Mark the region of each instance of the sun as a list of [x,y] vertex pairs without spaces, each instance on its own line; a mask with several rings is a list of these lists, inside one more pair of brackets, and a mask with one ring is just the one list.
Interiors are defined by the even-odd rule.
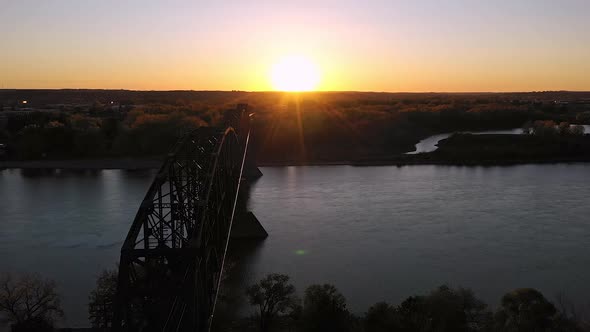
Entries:
[[281,59],[273,66],[270,73],[272,86],[275,90],[284,91],[291,91],[295,92],[304,91],[311,91],[317,88],[320,81],[320,72],[317,66],[308,58],[301,56],[289,56]]

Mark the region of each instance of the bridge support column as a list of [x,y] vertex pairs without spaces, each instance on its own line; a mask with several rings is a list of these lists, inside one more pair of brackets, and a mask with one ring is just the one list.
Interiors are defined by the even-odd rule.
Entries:
[[[268,234],[255,215],[250,211],[248,211],[248,202],[250,198],[251,187],[250,182],[245,176],[243,176],[240,187],[240,191],[238,197],[238,201],[230,235],[230,239],[262,239],[267,238]],[[255,165],[253,166],[257,169]]]
[[249,211],[245,211],[237,215],[232,227],[231,236],[230,234],[231,239],[264,239],[269,235],[253,213]]
[[263,174],[259,168],[257,167],[255,162],[253,158],[248,156],[247,154],[246,158],[243,171],[243,177],[247,179],[252,180],[256,179],[262,176]]

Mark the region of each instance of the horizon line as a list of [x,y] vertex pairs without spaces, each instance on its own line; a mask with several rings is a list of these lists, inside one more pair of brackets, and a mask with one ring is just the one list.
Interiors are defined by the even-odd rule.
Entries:
[[159,90],[151,89],[147,90],[137,89],[96,88],[0,88],[0,92],[9,91],[67,91],[71,90],[84,91],[116,91],[139,92],[211,92],[244,93],[280,93],[301,94],[324,93],[371,93],[394,94],[491,94],[514,93],[553,93],[557,92],[586,93],[590,93],[590,90],[529,90],[497,91],[383,91],[361,90],[321,90],[299,91],[260,90],[229,90],[213,89],[209,90],[181,89],[165,89]]

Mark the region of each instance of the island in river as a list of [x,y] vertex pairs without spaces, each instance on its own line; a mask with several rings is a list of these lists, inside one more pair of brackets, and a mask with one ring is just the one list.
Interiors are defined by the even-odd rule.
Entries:
[[557,136],[547,137],[531,135],[496,134],[479,135],[458,133],[438,142],[438,148],[434,152],[398,155],[379,162],[368,160],[360,160],[352,164],[359,165],[392,164],[401,165],[424,164],[455,165],[505,165],[537,163],[586,162],[590,161],[590,135],[568,136]]

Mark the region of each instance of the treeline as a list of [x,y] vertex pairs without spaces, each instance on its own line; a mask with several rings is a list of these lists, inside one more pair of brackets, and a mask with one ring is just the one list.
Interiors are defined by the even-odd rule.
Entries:
[[[254,314],[245,318],[227,318],[236,315],[224,315],[224,302],[234,295],[222,293],[213,323],[213,331],[258,331],[262,332],[281,331],[322,332],[326,331],[353,332],[384,332],[388,331],[413,332],[454,332],[458,331],[507,332],[539,332],[543,331],[574,332],[590,331],[590,326],[576,306],[561,297],[555,304],[548,300],[539,291],[529,288],[516,289],[502,296],[499,306],[494,310],[468,289],[441,286],[424,295],[413,295],[398,304],[377,302],[360,315],[351,312],[347,307],[347,300],[335,286],[328,284],[312,284],[304,290],[302,299],[297,296],[296,288],[290,282],[289,276],[281,274],[270,274],[244,290]],[[56,323],[65,316],[61,306],[61,299],[54,281],[35,275],[21,275],[1,274],[0,279],[0,314],[14,332],[54,331]],[[98,331],[109,331],[113,322],[113,309],[117,288],[117,271],[105,270],[98,277],[96,287],[89,295],[88,312],[91,326]]]
[[558,122],[586,123],[588,114],[587,106],[558,105],[552,102],[519,101],[507,100],[491,95],[486,97],[465,95],[423,95],[419,97],[399,99],[357,94],[354,100],[350,94],[310,97],[286,99],[284,107],[257,113],[254,126],[254,141],[258,149],[258,160],[265,162],[283,162],[330,161],[380,159],[414,150],[415,144],[421,139],[435,134],[456,131],[520,128],[526,121],[551,120]]
[[487,135],[455,134],[439,143],[439,148],[426,156],[416,156],[415,159],[424,158],[451,163],[476,163],[480,164],[495,163],[545,162],[576,161],[590,161],[590,135]]
[[557,306],[545,298],[539,291],[530,288],[516,289],[505,294],[501,299],[500,306],[494,311],[481,300],[469,289],[441,286],[425,295],[412,295],[396,306],[385,302],[374,303],[363,315],[355,315],[348,310],[345,297],[331,284],[318,284],[307,287],[302,300],[297,297],[295,287],[289,283],[289,277],[281,274],[270,274],[246,289],[249,302],[254,307],[255,312],[252,317],[232,324],[223,321],[215,327],[221,331],[303,331],[307,332],[334,331],[384,332],[389,331],[449,332],[464,331],[517,331],[521,332],[554,331],[588,331],[590,326],[582,320],[579,313],[568,302],[561,299]]
[[71,114],[64,112],[53,113],[47,112],[34,112],[26,116],[12,117],[8,118],[4,131],[0,133],[0,139],[7,143],[7,158],[16,160],[61,159],[115,157],[130,157],[163,156],[182,134],[190,130],[209,125],[217,120],[218,112],[180,111],[168,111],[157,108],[136,108],[118,117],[103,117],[79,113]]
[[[163,156],[182,133],[193,128],[219,125],[222,112],[240,103],[248,103],[255,113],[252,151],[260,162],[310,162],[376,159],[411,151],[419,140],[433,134],[452,131],[515,128],[528,121],[546,120],[555,122],[590,123],[590,105],[582,103],[557,104],[552,98],[588,98],[584,93],[482,94],[402,94],[339,92],[289,94],[281,93],[217,92],[197,92],[187,91],[153,92],[88,90],[33,91],[20,90],[0,90],[0,105],[6,115],[0,122],[0,143],[7,145],[6,159],[49,159]],[[17,101],[30,97],[25,109]],[[40,109],[52,109],[52,111],[34,111]],[[5,111],[13,108],[17,111]]]

